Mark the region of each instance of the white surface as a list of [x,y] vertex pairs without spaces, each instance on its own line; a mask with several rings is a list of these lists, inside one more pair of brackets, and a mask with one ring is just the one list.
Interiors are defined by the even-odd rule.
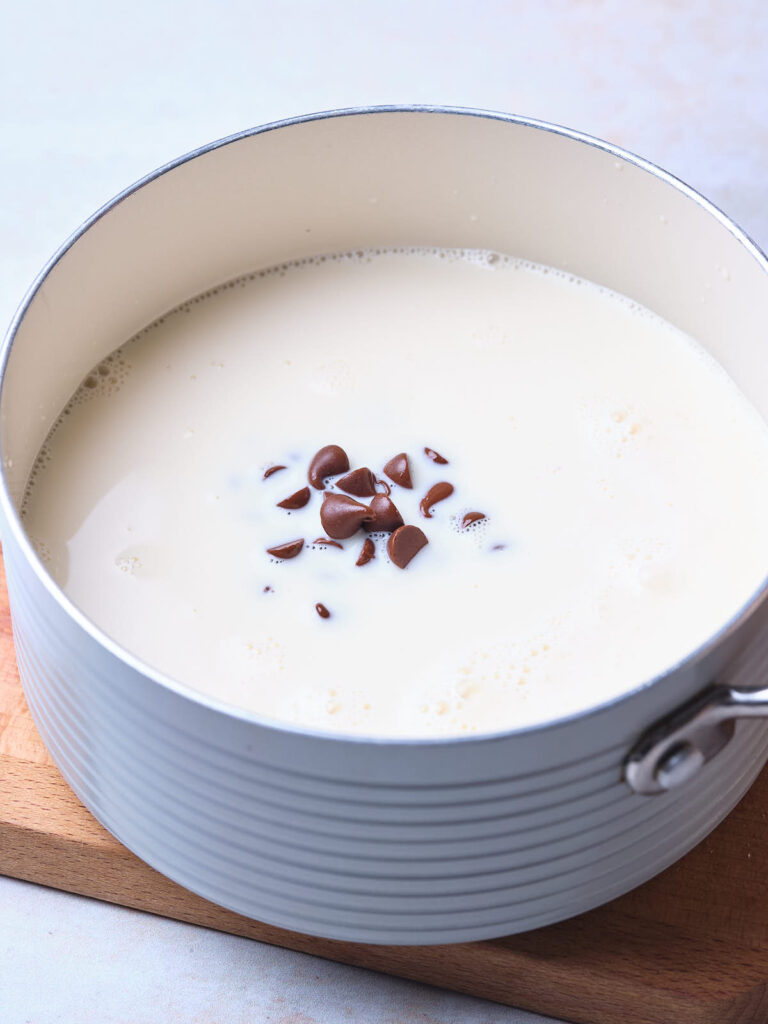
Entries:
[[220,1024],[444,1024],[538,1024],[542,1017],[255,942],[0,877],[0,1020],[5,1024]]
[[[328,107],[387,102],[438,102],[509,110],[569,125],[624,145],[679,175],[725,209],[764,247],[768,244],[768,8],[759,0],[621,3],[578,0],[506,3],[434,2],[242,2],[96,3],[55,4],[49,1],[2,8],[3,61],[0,67],[0,320],[6,322],[25,287],[62,238],[113,193],[158,164],[211,139],[260,122]],[[530,1021],[532,1016],[195,928],[0,879],[0,1019],[3,1024],[119,1024],[151,1022],[322,1024],[350,1019],[372,1024]]]

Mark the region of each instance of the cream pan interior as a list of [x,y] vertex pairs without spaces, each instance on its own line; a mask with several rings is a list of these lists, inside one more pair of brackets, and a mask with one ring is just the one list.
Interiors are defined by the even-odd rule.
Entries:
[[55,418],[89,369],[148,322],[193,295],[245,272],[301,256],[366,247],[413,245],[490,249],[560,268],[634,298],[706,346],[761,413],[768,412],[768,365],[763,349],[768,303],[762,268],[751,253],[698,202],[610,152],[525,125],[506,132],[495,118],[446,113],[436,118],[416,111],[343,116],[255,134],[174,167],[106,212],[51,271],[17,333],[2,394],[2,456],[12,496],[18,503],[33,461]]

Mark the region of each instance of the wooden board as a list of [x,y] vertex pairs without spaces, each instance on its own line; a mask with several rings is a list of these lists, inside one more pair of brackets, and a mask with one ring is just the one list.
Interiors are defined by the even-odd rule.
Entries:
[[429,983],[586,1024],[766,1024],[768,1012],[768,769],[724,824],[686,858],[646,885],[602,908],[567,922],[519,936],[479,943],[429,947],[381,947],[318,939],[278,929],[221,909],[164,878],[122,847],[82,806],[60,776],[29,715],[16,672],[4,579],[0,564],[0,873],[336,960]]

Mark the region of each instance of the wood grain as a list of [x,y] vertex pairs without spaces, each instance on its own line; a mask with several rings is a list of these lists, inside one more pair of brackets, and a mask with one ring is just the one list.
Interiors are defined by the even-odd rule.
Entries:
[[451,946],[415,947],[369,946],[314,938],[272,927],[219,908],[161,876],[120,845],[84,808],[61,778],[29,715],[16,671],[6,593],[0,564],[0,873],[305,952],[534,1010],[583,1024],[764,1024],[768,1019],[768,874],[761,863],[768,846],[768,769],[724,824],[689,855],[651,882],[602,908],[558,925],[501,940]]

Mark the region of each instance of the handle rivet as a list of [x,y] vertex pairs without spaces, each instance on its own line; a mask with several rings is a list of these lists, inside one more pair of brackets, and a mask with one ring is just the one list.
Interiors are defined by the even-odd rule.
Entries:
[[670,790],[686,782],[696,774],[705,762],[704,754],[695,746],[688,742],[676,744],[660,758],[654,774],[657,782],[665,790]]

